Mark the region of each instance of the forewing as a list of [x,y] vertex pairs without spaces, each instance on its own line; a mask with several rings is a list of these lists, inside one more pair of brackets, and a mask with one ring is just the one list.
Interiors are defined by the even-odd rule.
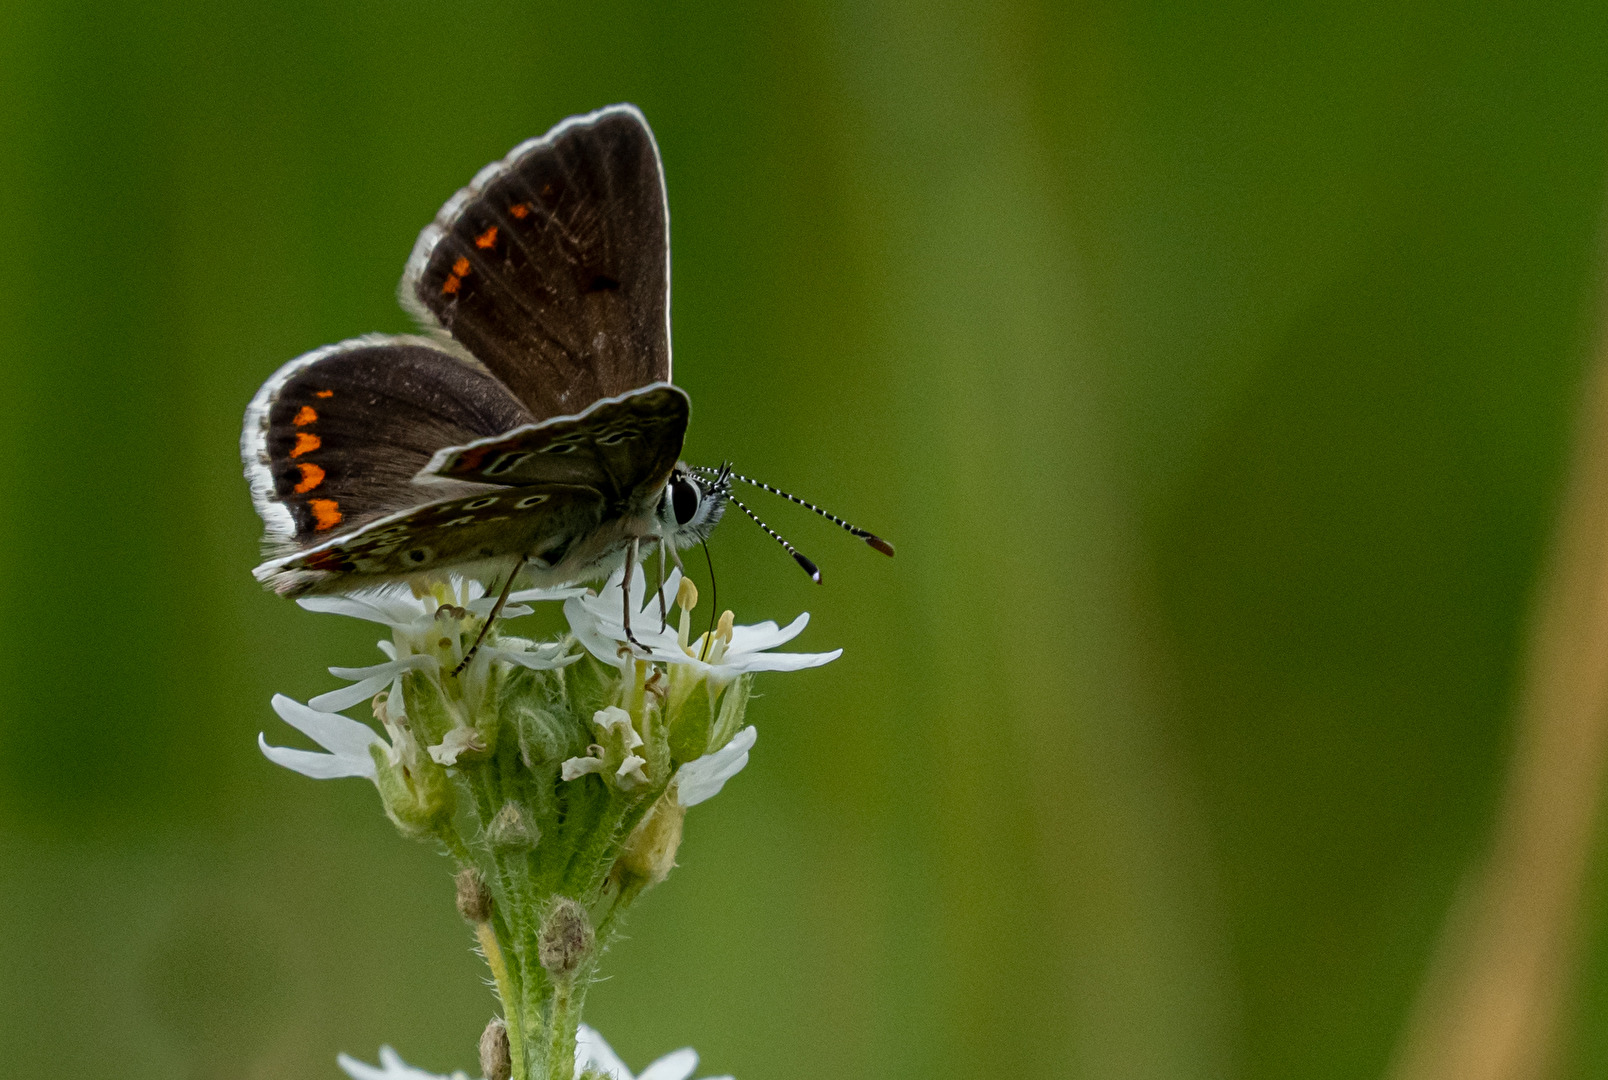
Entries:
[[420,489],[412,479],[439,448],[517,428],[531,420],[531,414],[491,375],[425,339],[372,336],[319,349],[285,365],[266,382],[247,409],[242,435],[242,455],[254,502],[267,527],[266,546],[276,550],[319,543],[386,514],[450,494]]
[[403,579],[422,572],[466,566],[509,555],[528,555],[541,567],[556,565],[575,542],[595,533],[604,517],[603,497],[593,488],[546,483],[446,499],[382,517],[361,528],[334,537],[305,550],[264,563],[253,572],[259,580],[285,596],[350,589],[356,576],[369,583]]
[[446,331],[503,381],[538,419],[578,413],[597,400],[670,379],[668,212],[658,151],[645,119],[633,106],[620,105],[565,121],[546,135],[517,146],[505,160],[487,167],[448,203],[419,237],[400,286],[403,303],[426,323]]
[[689,399],[678,387],[661,384],[598,402],[579,416],[557,418],[437,452],[419,476],[420,483],[446,482],[513,485],[539,482],[580,483],[600,487],[610,500],[629,500],[656,494],[664,487],[680,454],[690,413]]

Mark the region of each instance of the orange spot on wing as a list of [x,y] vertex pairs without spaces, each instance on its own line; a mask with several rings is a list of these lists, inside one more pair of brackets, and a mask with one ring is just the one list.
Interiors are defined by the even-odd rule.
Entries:
[[458,291],[460,284],[460,278],[456,275],[450,275],[442,286],[442,293],[448,295],[454,294]]
[[475,243],[478,248],[487,249],[494,247],[498,231],[497,226],[493,225],[480,235],[475,238]]
[[[317,465],[309,462],[299,463],[302,479],[293,490],[296,494],[303,494],[316,488],[322,483],[325,477],[325,470]],[[321,502],[327,502],[333,507],[334,503],[329,500],[317,500]],[[340,517],[337,511],[336,520]]]
[[307,432],[296,432],[296,443],[289,456],[295,458],[318,449],[321,445],[321,439],[318,435]]
[[318,416],[315,410],[310,406],[303,405],[293,418],[292,423],[296,426],[304,426],[309,425],[317,421]]
[[315,396],[321,399],[328,399],[334,395],[334,391],[326,389],[327,390],[316,391]]
[[315,522],[315,531],[325,531],[339,524],[343,518],[336,500],[330,499],[310,499],[307,504],[314,514]]
[[467,276],[470,271],[470,261],[465,257],[459,257],[452,266],[452,273],[461,278]]
[[526,204],[522,203],[511,205],[509,209],[510,214],[517,219],[523,219],[529,215],[530,211],[530,207]]

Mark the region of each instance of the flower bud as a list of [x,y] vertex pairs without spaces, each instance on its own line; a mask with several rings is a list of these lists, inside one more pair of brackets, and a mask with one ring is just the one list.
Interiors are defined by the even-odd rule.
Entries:
[[522,701],[514,701],[508,707],[518,738],[522,761],[527,769],[534,769],[544,763],[561,760],[567,756],[574,739],[572,728],[551,712]]
[[519,802],[511,800],[504,803],[486,828],[486,839],[492,847],[500,850],[517,849],[527,850],[535,847],[540,839],[540,830],[532,820],[529,811]]
[[499,1017],[494,1017],[485,1028],[479,1042],[479,1060],[485,1080],[509,1080],[512,1072],[511,1049],[505,1021]]
[[663,882],[675,864],[675,856],[681,842],[685,810],[667,791],[658,800],[627,840],[614,870],[622,885],[643,888]]
[[412,730],[423,746],[438,744],[447,733],[459,725],[455,712],[439,683],[427,674],[415,670],[405,674],[402,680],[403,702]]
[[472,867],[466,867],[458,873],[455,880],[457,909],[462,917],[470,923],[477,924],[489,922],[492,914],[493,898],[480,872]]
[[454,809],[454,790],[443,768],[425,754],[414,752],[415,745],[409,736],[405,743],[409,752],[393,761],[378,745],[370,750],[376,763],[376,781],[386,813],[405,835],[419,839],[430,838],[449,825]]
[[565,897],[557,897],[542,923],[538,943],[538,955],[541,966],[554,976],[565,976],[573,973],[590,951],[594,943],[594,931],[585,908],[575,900]]

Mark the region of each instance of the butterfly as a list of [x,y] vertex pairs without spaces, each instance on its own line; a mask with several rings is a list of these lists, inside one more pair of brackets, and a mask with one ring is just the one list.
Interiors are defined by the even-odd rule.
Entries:
[[[543,588],[602,578],[624,566],[623,589],[645,551],[675,552],[708,537],[731,497],[731,469],[692,468],[679,459],[690,415],[689,396],[671,382],[668,206],[661,159],[651,129],[635,106],[617,105],[566,120],[487,167],[446,203],[417,239],[400,284],[400,301],[425,329],[417,336],[369,335],[314,350],[284,365],[262,385],[245,412],[240,448],[255,507],[265,524],[265,560],[253,575],[284,596],[343,592],[452,571],[483,579],[505,576],[503,599],[517,577]],[[889,553],[885,542],[795,498]],[[817,580],[814,565],[766,527]]]

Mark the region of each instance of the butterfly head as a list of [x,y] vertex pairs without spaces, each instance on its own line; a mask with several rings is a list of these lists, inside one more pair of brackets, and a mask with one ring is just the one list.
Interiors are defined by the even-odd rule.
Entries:
[[710,471],[694,470],[678,462],[662,495],[657,513],[661,535],[669,539],[674,548],[683,548],[704,541],[721,518],[728,500],[731,478],[729,466]]

